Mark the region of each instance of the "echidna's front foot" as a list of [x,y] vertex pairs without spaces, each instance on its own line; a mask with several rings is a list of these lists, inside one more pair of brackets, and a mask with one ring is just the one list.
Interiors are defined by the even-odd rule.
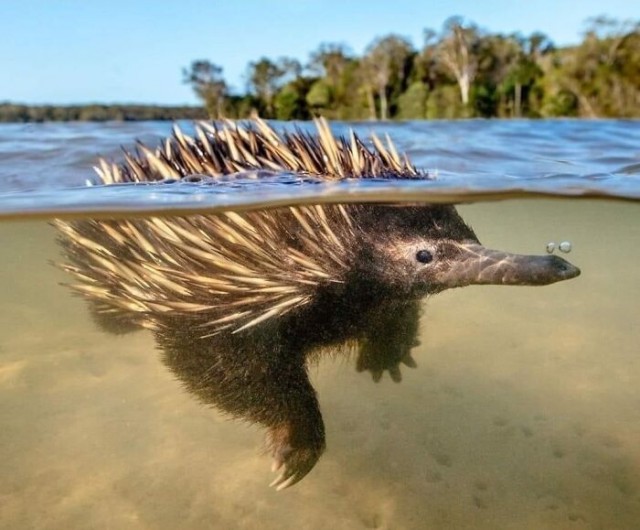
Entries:
[[[370,371],[372,378],[376,383],[381,380],[384,371],[388,371],[391,378],[394,382],[400,382],[402,379],[400,368],[401,363],[410,368],[416,368],[417,364],[411,355],[411,348],[407,347],[392,348],[380,348],[373,344],[366,344],[361,347],[356,364],[357,372]],[[412,346],[418,344],[414,343]]]
[[299,433],[291,425],[287,424],[270,430],[267,436],[267,442],[273,457],[272,471],[280,471],[279,475],[270,485],[279,491],[298,482],[308,474],[317,462],[325,448],[323,431]]
[[368,328],[363,334],[360,340],[359,354],[357,360],[356,367],[359,372],[369,371],[375,383],[380,381],[384,372],[388,371],[392,380],[399,383],[402,379],[400,368],[401,364],[414,369],[417,365],[411,355],[411,350],[420,344],[418,337],[420,310],[420,304],[417,300],[408,303],[384,305],[374,312],[371,317]]

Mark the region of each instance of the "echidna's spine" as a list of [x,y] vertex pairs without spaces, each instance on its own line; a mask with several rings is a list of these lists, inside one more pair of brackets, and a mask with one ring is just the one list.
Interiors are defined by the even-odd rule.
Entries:
[[204,122],[198,123],[195,128],[195,137],[188,136],[176,126],[172,138],[167,139],[154,151],[139,143],[136,153],[125,153],[125,164],[117,165],[100,160],[97,170],[103,184],[149,181],[180,178],[195,174],[203,174],[214,177],[252,169],[264,169],[309,174],[328,179],[355,178],[426,178],[409,161],[405,155],[401,157],[387,135],[385,145],[376,135],[371,136],[372,148],[368,148],[351,130],[348,139],[334,137],[324,119],[316,119],[317,137],[301,132],[279,134],[263,121],[256,119],[247,127],[226,120],[220,125]]
[[[298,309],[309,303],[318,289],[326,285],[342,282],[354,259],[353,250],[358,237],[357,206],[299,206],[269,211],[129,220],[93,220],[56,223],[68,262],[61,266],[76,278],[71,287],[103,311],[127,312],[137,315],[136,320],[149,327],[160,326],[165,315],[192,316],[204,321],[203,335],[228,330],[236,332]],[[123,165],[116,165],[100,160],[97,170],[103,184],[183,178],[197,173],[214,177],[249,169],[266,169],[311,174],[327,179],[378,177],[397,178],[427,178],[398,153],[387,136],[387,147],[374,135],[371,150],[351,131],[349,140],[333,137],[326,120],[316,120],[317,137],[301,132],[279,134],[258,118],[249,125],[199,123],[194,139],[175,127],[173,138],[167,139],[155,152],[140,143],[136,154],[127,153]]]

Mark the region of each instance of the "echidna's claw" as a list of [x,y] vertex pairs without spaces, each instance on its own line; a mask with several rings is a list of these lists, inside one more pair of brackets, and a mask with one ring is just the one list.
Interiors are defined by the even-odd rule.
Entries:
[[291,432],[285,428],[273,430],[267,435],[267,441],[273,456],[272,471],[280,473],[269,485],[279,491],[295,484],[305,477],[314,468],[324,449],[324,439],[315,440],[310,439],[293,448],[291,441]]
[[396,365],[397,366],[392,366],[388,368],[390,376],[393,381],[397,383],[401,382],[402,378],[402,375],[400,370],[398,366]]
[[274,461],[272,465],[272,472],[280,471],[280,474],[269,485],[279,491],[295,484],[307,475],[315,465],[320,455],[319,451],[299,450],[297,451],[292,451],[284,460],[274,457]]
[[417,364],[409,352],[407,352],[405,356],[401,359],[401,362],[405,365],[410,368],[417,368]]
[[269,487],[275,487],[276,491],[280,491],[296,483],[302,479],[305,476],[294,473],[290,475],[288,471],[285,467],[285,470],[275,479],[270,483]]

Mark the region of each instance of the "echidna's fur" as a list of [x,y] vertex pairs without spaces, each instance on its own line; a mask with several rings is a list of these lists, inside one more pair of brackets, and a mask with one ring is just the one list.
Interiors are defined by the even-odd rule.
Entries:
[[[576,276],[580,271],[557,256],[519,256],[485,249],[451,205],[352,205],[296,206],[265,211],[137,219],[56,221],[67,262],[61,266],[76,279],[69,286],[88,300],[95,317],[104,328],[120,333],[142,326],[152,329],[167,364],[197,397],[235,416],[266,425],[276,467],[284,469],[275,483],[280,489],[298,481],[312,469],[324,448],[324,428],[315,393],[307,378],[305,362],[310,353],[355,340],[359,345],[358,368],[371,371],[376,380],[387,369],[397,381],[399,363],[414,365],[409,352],[416,343],[420,296],[473,283],[545,284]],[[349,141],[333,137],[325,121],[316,121],[318,135],[277,133],[259,119],[245,126],[200,124],[193,139],[178,130],[154,152],[142,145],[120,165],[100,161],[98,172],[103,184],[156,181],[204,174],[213,177],[250,169],[292,171],[329,179],[378,177],[389,178],[428,178],[397,153],[389,138],[385,147],[374,135],[370,149],[351,132]]]

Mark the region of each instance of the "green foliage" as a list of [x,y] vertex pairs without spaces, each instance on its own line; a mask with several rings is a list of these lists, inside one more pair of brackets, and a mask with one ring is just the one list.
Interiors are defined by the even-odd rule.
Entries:
[[[273,116],[275,111],[274,100],[280,98],[281,114],[284,100],[288,98],[293,104],[299,97],[294,94],[295,88],[287,85],[289,79],[295,80],[300,79],[301,67],[298,61],[288,58],[280,58],[276,63],[264,57],[257,62],[251,62],[248,67],[247,72],[248,85],[250,93],[255,97],[258,110],[264,115]],[[286,85],[288,95],[280,96]],[[299,111],[293,111],[295,115]]]
[[[500,110],[505,111],[500,108],[500,95],[496,88],[490,84],[486,84],[477,84],[472,87],[470,98],[470,106],[473,111],[473,115],[478,117],[489,118],[498,115]],[[464,108],[460,110],[464,112]]]
[[324,109],[325,111],[330,108],[331,98],[331,92],[330,88],[325,80],[320,79],[314,82],[311,86],[306,96],[306,102],[310,108],[315,113],[321,113]]
[[396,116],[399,119],[423,119],[427,117],[427,102],[429,94],[427,86],[422,82],[416,81],[407,88],[407,90],[398,97],[398,110]]
[[549,117],[577,117],[579,114],[579,104],[578,99],[575,94],[568,90],[562,89],[548,96],[545,100],[542,109],[542,114]]
[[[590,20],[582,42],[577,46],[557,49],[543,33],[536,32],[528,36],[486,33],[478,26],[459,17],[453,17],[446,21],[440,32],[426,29],[423,49],[416,51],[408,40],[394,34],[374,39],[361,58],[355,57],[345,44],[323,43],[311,56],[306,69],[291,59],[282,58],[275,62],[265,58],[250,64],[248,72],[249,86],[255,109],[268,118],[305,119],[316,114],[333,119],[442,119],[481,117],[545,117],[568,116],[597,117],[640,117],[640,23],[631,21],[618,21],[603,17]],[[238,109],[226,109],[234,115],[247,115]],[[193,83],[197,95],[200,85]]]
[[459,88],[454,84],[438,86],[429,93],[426,109],[426,119],[455,119],[468,117],[468,108],[461,102]]
[[575,115],[582,117],[640,117],[640,22],[618,21],[603,17],[590,20],[583,42],[578,46],[557,51],[552,62],[545,71],[547,79],[544,110],[552,115],[570,111]]
[[483,117],[640,117],[640,22],[599,17],[588,20],[582,42],[575,46],[556,49],[544,34],[537,32],[527,36],[492,34],[459,17],[452,17],[437,31],[425,29],[423,49],[415,50],[407,39],[396,35],[387,35],[374,39],[360,58],[354,55],[345,44],[323,43],[311,54],[307,66],[285,56],[275,60],[263,57],[247,66],[247,93],[231,94],[223,75],[222,68],[207,60],[195,60],[183,72],[183,81],[191,86],[205,108],[143,106],[135,105],[27,106],[8,103],[0,105],[0,121],[131,120],[217,117],[244,118],[256,111],[266,118],[305,120],[317,115],[343,120],[382,119],[445,119]]
[[306,80],[301,78],[293,81],[284,86],[278,93],[275,98],[275,118],[281,120],[305,120],[310,118],[310,116],[306,98],[310,88],[310,83]]

